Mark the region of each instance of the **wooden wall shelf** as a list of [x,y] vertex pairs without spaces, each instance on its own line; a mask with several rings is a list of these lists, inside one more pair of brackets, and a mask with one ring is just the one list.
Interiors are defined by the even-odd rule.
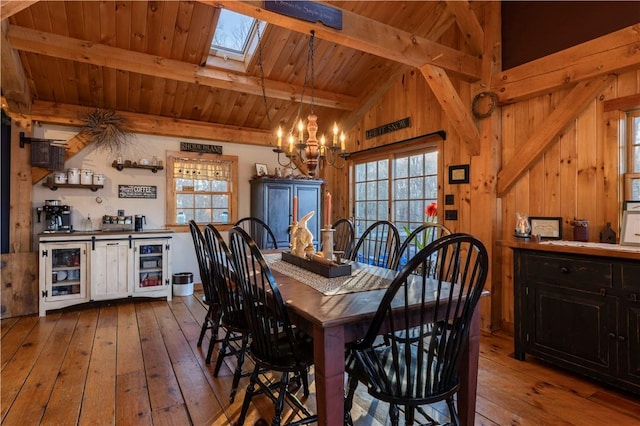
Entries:
[[134,163],[120,163],[120,164],[113,160],[112,167],[118,169],[116,170],[121,171],[126,168],[131,168],[144,169],[151,170],[155,174],[158,170],[162,170],[165,168],[161,165],[144,165],[133,162]]
[[43,186],[47,187],[53,191],[57,190],[59,188],[70,188],[85,189],[89,189],[94,192],[104,187],[104,185],[98,185],[90,184],[92,185],[74,184],[62,184],[51,182],[43,182]]

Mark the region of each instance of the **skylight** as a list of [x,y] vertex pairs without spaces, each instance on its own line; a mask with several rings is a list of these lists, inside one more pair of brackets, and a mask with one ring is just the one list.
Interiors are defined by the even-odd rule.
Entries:
[[242,61],[246,58],[252,37],[254,37],[257,21],[256,19],[225,9],[221,9],[221,11],[211,46],[211,53],[217,56],[221,56],[225,59],[232,59]]

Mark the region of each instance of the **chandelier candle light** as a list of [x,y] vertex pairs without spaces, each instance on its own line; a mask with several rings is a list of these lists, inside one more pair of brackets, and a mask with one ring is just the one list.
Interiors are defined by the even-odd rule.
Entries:
[[[317,117],[314,112],[314,45],[315,31],[312,30],[309,42],[309,46],[305,76],[297,120],[299,117],[310,68],[311,84],[311,92],[310,113],[307,117],[307,131],[308,137],[305,143],[303,119],[299,119],[297,126],[298,133],[296,142],[293,128],[288,137],[288,149],[283,149],[282,141],[283,133],[281,126],[277,131],[277,146],[273,151],[278,154],[278,163],[284,167],[292,167],[293,159],[298,158],[307,166],[308,176],[316,177],[316,169],[324,162],[338,169],[343,167],[347,156],[344,132],[340,132],[336,122],[333,127],[333,137],[331,145],[327,144],[326,138],[323,134],[318,142],[317,134],[318,128]],[[286,164],[282,164],[279,157],[282,152],[290,161]],[[338,165],[340,157],[343,161]]]

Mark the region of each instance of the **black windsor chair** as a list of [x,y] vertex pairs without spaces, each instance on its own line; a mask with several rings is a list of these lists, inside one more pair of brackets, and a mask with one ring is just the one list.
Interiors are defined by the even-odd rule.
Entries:
[[202,325],[197,345],[199,348],[201,345],[207,330],[211,330],[211,337],[206,358],[206,364],[210,363],[214,345],[218,340],[218,331],[221,315],[217,292],[214,286],[210,260],[206,248],[206,241],[199,227],[195,221],[191,220],[189,226],[192,237],[197,258],[200,275],[204,292],[203,301],[208,307],[206,315]]
[[[271,425],[281,425],[281,417],[286,397],[303,418],[288,424],[297,425],[312,423],[317,421],[317,415],[312,415],[295,395],[288,391],[289,378],[292,372],[297,380],[302,380],[304,387],[304,396],[308,398],[309,392],[307,370],[313,363],[313,342],[311,337],[293,327],[289,319],[288,311],[277,284],[258,246],[244,230],[236,226],[230,230],[230,248],[233,255],[235,269],[238,274],[245,313],[250,326],[251,334],[249,353],[255,364],[245,396],[238,424],[243,425],[251,401],[254,395],[264,393],[275,403],[275,412]],[[264,382],[261,373],[266,369],[283,373],[280,382]]]
[[382,220],[374,223],[367,228],[357,242],[351,254],[350,259],[363,263],[378,266],[389,269],[395,269],[400,241],[398,230],[390,221]]
[[[390,403],[389,414],[393,425],[399,425],[399,406],[404,406],[406,425],[413,425],[416,409],[429,420],[433,421],[420,406],[444,400],[449,410],[451,423],[458,426],[460,422],[454,403],[454,397],[460,385],[458,370],[462,354],[466,348],[470,322],[486,281],[488,266],[488,257],[484,244],[468,234],[453,234],[439,239],[417,253],[398,274],[386,292],[364,338],[349,348],[347,355],[348,391],[345,400],[345,424],[353,425],[350,413],[354,392],[359,382],[364,383],[372,397]],[[428,277],[425,265],[435,252],[440,263],[435,277]],[[379,338],[384,324],[389,337],[381,344]],[[394,338],[394,336],[423,336],[418,339]],[[408,318],[420,319],[419,324],[409,323]],[[435,302],[424,303],[427,299],[432,300],[435,294]],[[419,276],[415,274],[416,269],[422,271]]]
[[246,217],[237,221],[234,225],[240,227],[250,235],[260,249],[278,249],[277,242],[275,235],[268,225],[260,219],[253,217]]
[[[208,255],[211,260],[213,281],[217,292],[220,308],[222,313],[221,320],[221,325],[225,332],[212,376],[217,377],[225,357],[234,355],[237,359],[229,400],[233,403],[242,373],[242,368],[249,339],[249,328],[242,305],[242,300],[240,296],[240,291],[237,285],[238,280],[232,264],[232,256],[227,245],[217,229],[211,224],[205,226],[205,237]],[[240,340],[240,347],[237,348],[229,343]]]
[[342,257],[349,260],[354,245],[355,235],[355,230],[351,220],[344,218],[342,218],[333,223],[332,227],[335,231],[333,236],[334,246],[334,252],[339,251],[343,252]]
[[400,246],[395,269],[401,270],[411,258],[424,247],[436,240],[446,235],[450,235],[451,231],[444,225],[434,222],[421,224],[409,234]]

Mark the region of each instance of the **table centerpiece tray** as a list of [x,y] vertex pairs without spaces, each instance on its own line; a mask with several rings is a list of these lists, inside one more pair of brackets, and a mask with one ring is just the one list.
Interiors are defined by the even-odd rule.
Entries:
[[282,260],[327,278],[333,278],[351,275],[351,264],[327,264],[299,257],[294,255],[289,252],[282,252]]

